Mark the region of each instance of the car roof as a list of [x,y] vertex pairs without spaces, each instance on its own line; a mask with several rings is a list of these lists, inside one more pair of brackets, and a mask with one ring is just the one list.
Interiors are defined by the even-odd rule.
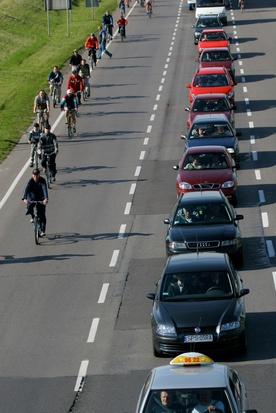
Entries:
[[224,146],[216,145],[201,145],[203,146],[199,146],[191,147],[187,148],[184,154],[185,154],[185,156],[193,154],[196,154],[204,152],[205,153],[215,153],[213,152],[223,153],[221,152],[228,154],[227,150]]
[[230,52],[228,47],[222,46],[224,47],[215,47],[203,49],[201,53],[206,52],[228,52],[230,54],[232,53]]
[[219,67],[213,66],[215,67],[207,67],[201,68],[196,71],[196,75],[205,74],[223,74],[227,73],[227,69],[226,68],[217,66]]
[[189,202],[198,202],[205,201],[209,202],[214,201],[220,201],[226,198],[225,197],[222,193],[223,192],[215,190],[211,190],[209,191],[204,191],[188,192],[181,194],[181,195],[178,202],[180,205]]
[[205,94],[199,94],[194,97],[194,100],[202,99],[206,99],[221,98],[226,98],[228,99],[227,95],[222,93],[207,93]]
[[217,33],[215,32],[220,32],[225,33],[224,29],[216,28],[214,29],[204,29],[202,33],[202,34],[207,33],[213,32]]
[[203,122],[214,121],[221,121],[229,123],[229,121],[226,115],[222,113],[208,113],[206,114],[196,115],[193,121],[193,123]]
[[171,389],[181,389],[185,388],[189,389],[196,388],[194,389],[202,388],[223,388],[227,387],[227,374],[228,366],[217,364],[194,367],[171,366],[169,365],[153,368],[153,377],[151,387],[152,390]]

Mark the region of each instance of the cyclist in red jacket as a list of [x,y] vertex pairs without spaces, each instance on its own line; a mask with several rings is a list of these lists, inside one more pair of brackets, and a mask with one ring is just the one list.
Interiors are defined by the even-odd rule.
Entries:
[[73,70],[72,74],[69,77],[67,81],[66,88],[66,89],[70,89],[77,96],[78,100],[78,104],[81,105],[81,92],[83,92],[83,83],[82,78],[78,75],[76,70]]

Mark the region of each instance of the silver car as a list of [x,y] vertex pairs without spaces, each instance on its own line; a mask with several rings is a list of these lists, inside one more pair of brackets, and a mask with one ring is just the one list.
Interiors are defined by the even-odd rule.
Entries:
[[241,378],[235,370],[225,365],[215,363],[208,357],[200,353],[192,352],[181,354],[172,360],[169,365],[154,368],[149,374],[141,390],[135,413],[161,413],[165,412],[184,413],[199,413],[213,411],[223,413],[257,413],[257,411],[248,409],[247,395],[245,386]]

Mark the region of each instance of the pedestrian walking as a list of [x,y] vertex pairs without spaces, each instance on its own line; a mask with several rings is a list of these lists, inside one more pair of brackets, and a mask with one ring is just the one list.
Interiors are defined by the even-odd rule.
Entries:
[[102,28],[104,27],[100,26],[98,27],[99,33],[99,39],[98,37],[99,45],[98,54],[97,58],[100,59],[101,59],[102,54],[105,53],[110,57],[111,59],[112,55],[106,48],[106,31]]

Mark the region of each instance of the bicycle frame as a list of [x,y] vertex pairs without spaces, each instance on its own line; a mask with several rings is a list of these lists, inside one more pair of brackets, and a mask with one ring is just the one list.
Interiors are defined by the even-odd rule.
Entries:
[[55,83],[51,82],[52,86],[53,86],[52,93],[52,97],[53,107],[55,108],[56,106],[59,93],[58,87],[58,83]]
[[48,118],[47,109],[43,109],[45,110],[38,110],[36,111],[37,115],[37,123],[39,123],[40,129],[43,130],[45,125],[48,123]]
[[73,121],[72,112],[74,110],[70,109],[68,111],[68,119],[67,117],[68,123],[68,138],[71,139],[73,137],[74,133],[74,125]]
[[50,160],[52,155],[56,153],[54,152],[53,152],[49,154],[44,154],[45,157],[46,155],[46,173],[45,171],[47,183],[48,189],[51,189],[52,178],[52,174],[50,168]]
[[43,202],[41,201],[32,201],[29,203],[34,204],[33,215],[33,222],[35,238],[35,244],[38,245],[39,245],[40,227],[40,217],[38,211],[38,204],[43,204]]

